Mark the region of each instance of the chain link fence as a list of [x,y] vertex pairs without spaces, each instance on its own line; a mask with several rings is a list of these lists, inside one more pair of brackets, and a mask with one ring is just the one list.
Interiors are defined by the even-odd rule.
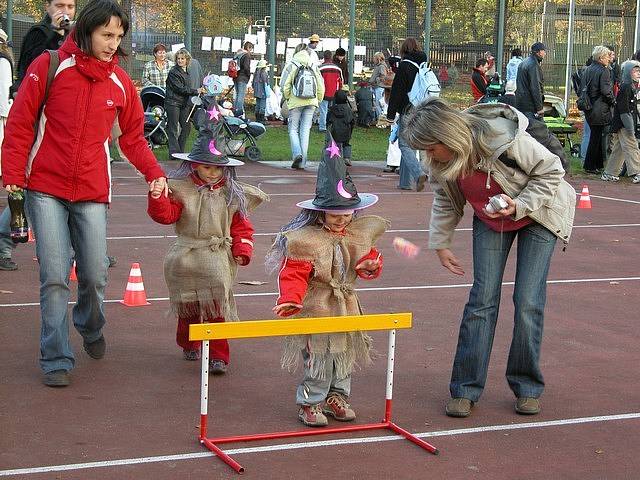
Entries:
[[[276,76],[280,72],[290,50],[300,41],[307,41],[311,34],[317,34],[324,40],[318,51],[320,58],[325,47],[333,51],[339,45],[347,49],[348,41],[356,45],[354,76],[366,76],[372,66],[374,52],[397,54],[403,39],[412,36],[424,40],[425,0],[356,0],[355,38],[349,39],[349,0],[277,0],[275,20],[270,18],[270,0],[193,0],[192,17],[192,53],[201,63],[205,72],[225,74],[226,63],[247,34],[266,39],[267,45],[257,41],[255,57],[268,59],[270,28],[275,28],[276,46]],[[497,2],[493,0],[453,0],[433,3],[430,48],[430,60],[436,71],[444,66],[450,73],[450,82],[468,93],[469,77],[476,60],[486,51],[497,52]],[[512,49],[518,47],[526,53],[533,42],[542,41],[548,48],[543,67],[547,91],[559,93],[564,91],[568,25],[568,5],[540,1],[533,7],[525,8],[508,4],[506,11],[503,66],[507,64]],[[634,45],[635,5],[613,5],[604,0],[600,4],[576,6],[573,67],[583,65],[595,45],[602,44],[613,46],[621,60],[630,57]],[[131,31],[131,57],[126,67],[134,80],[140,80],[144,63],[152,59],[152,49],[157,42],[168,46],[185,43],[184,4],[166,1],[132,0]],[[30,26],[41,18],[43,3],[30,0],[14,0],[13,33],[14,57],[18,57],[22,38]],[[0,9],[6,12],[6,0],[0,0]],[[79,0],[78,10],[88,1]],[[6,17],[2,23],[6,30]]]

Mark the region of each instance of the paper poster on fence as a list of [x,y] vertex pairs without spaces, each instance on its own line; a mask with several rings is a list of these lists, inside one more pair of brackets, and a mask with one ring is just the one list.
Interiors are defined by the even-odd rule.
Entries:
[[220,44],[220,50],[223,51],[229,51],[231,40],[229,37],[221,37]]
[[366,56],[366,46],[362,45],[358,45],[354,46],[354,56]]
[[241,49],[242,44],[241,40],[237,39],[232,39],[231,44],[231,51],[235,53],[236,52],[240,49]]
[[362,73],[363,69],[363,61],[357,60],[355,61],[354,62],[354,72],[355,74],[359,74]]
[[276,54],[280,55],[284,55],[286,51],[286,42],[282,41],[277,41],[276,52]]
[[175,54],[176,52],[182,48],[185,48],[185,44],[183,43],[178,43],[180,44],[175,44],[171,45],[171,52]]
[[262,30],[257,32],[257,44],[265,44],[266,46],[266,31]]
[[258,60],[251,60],[250,63],[250,70],[251,72],[255,72],[256,67],[258,62]]
[[214,51],[219,51],[220,49],[220,37],[215,37],[213,40],[213,45],[212,47]]
[[344,49],[348,51],[349,45],[349,38],[343,38],[341,39],[340,40],[340,46]]
[[337,38],[325,38],[327,39],[323,39],[323,46],[325,50],[329,50],[333,52],[339,47],[339,39]]
[[285,58],[287,62],[291,61],[292,58],[294,54],[295,49],[293,48],[288,48],[286,51],[286,56]]
[[260,55],[266,55],[267,51],[267,47],[266,43],[259,43],[254,46],[254,53]]
[[299,38],[294,38],[292,37],[287,39],[287,48],[294,48],[298,45],[303,42],[303,39]]
[[221,68],[222,72],[227,72],[228,68],[228,65],[231,59],[232,58],[222,58],[221,64]]
[[244,42],[250,42],[255,45],[256,44],[258,40],[258,36],[254,34],[245,34],[244,38]]
[[211,51],[212,45],[212,37],[209,37],[203,36],[201,42],[201,50],[204,51]]

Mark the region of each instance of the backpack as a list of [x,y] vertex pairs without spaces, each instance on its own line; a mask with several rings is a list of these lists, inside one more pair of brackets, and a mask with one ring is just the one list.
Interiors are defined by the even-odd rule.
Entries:
[[303,99],[309,99],[316,98],[317,94],[317,81],[315,73],[312,67],[301,65],[294,63],[297,68],[293,81],[292,88],[292,92],[294,96]]
[[431,97],[439,97],[441,89],[438,79],[436,75],[426,62],[419,65],[411,60],[403,59],[403,61],[410,63],[418,68],[412,87],[408,94],[409,102],[415,107],[423,101]]
[[228,66],[227,73],[228,77],[234,79],[238,77],[239,69],[239,65],[238,63],[241,59],[243,55],[242,54],[238,56],[235,56],[229,61]]
[[590,82],[582,88],[579,96],[576,102],[577,109],[586,113],[592,109],[592,105],[591,100],[588,93],[589,89]]

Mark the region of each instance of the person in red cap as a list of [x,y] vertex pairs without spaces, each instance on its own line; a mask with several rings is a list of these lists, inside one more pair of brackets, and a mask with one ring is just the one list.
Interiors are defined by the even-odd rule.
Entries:
[[[281,317],[293,316],[306,317],[357,315],[363,313],[353,285],[358,277],[368,280],[377,278],[382,270],[382,256],[374,244],[388,227],[389,222],[378,216],[370,215],[357,217],[355,213],[376,203],[379,197],[372,194],[359,194],[347,172],[338,147],[333,142],[327,149],[318,170],[315,198],[298,203],[303,210],[280,230],[266,260],[267,269],[273,272],[278,271],[279,296],[272,312]],[[287,337],[282,360],[282,368],[295,368],[301,357],[304,365],[304,378],[297,388],[296,401],[299,407],[298,417],[305,425],[319,427],[328,425],[327,414],[339,421],[351,421],[357,416],[347,401],[350,394],[352,369],[356,363],[365,364],[370,360],[371,338],[364,332],[304,335]]]
[[[200,359],[200,342],[189,341],[189,325],[194,323],[236,321],[238,317],[232,289],[238,267],[249,264],[253,251],[253,227],[248,217],[248,212],[267,199],[266,194],[256,187],[238,182],[235,167],[243,165],[241,161],[228,157],[225,150],[224,118],[215,105],[215,97],[204,97],[208,111],[199,109],[193,119],[200,128],[191,153],[176,153],[174,157],[183,160],[182,166],[169,174],[170,196],[148,197],[148,212],[151,218],[162,225],[174,224],[178,239],[169,249],[164,262],[164,275],[169,291],[171,306],[178,319],[176,338],[186,360],[193,361]],[[209,371],[214,374],[225,374],[229,363],[229,346],[226,339],[212,341]]]

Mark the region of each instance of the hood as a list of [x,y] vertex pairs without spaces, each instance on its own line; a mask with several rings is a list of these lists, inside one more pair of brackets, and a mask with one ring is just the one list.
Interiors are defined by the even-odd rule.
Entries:
[[628,60],[623,63],[621,67],[622,73],[621,83],[631,83],[631,72],[634,67],[640,67],[640,62],[633,60]]
[[331,107],[331,111],[332,115],[338,118],[343,118],[347,115],[348,111],[352,108],[347,104],[335,104]]
[[309,66],[310,64],[310,57],[308,51],[305,49],[298,52],[293,56],[293,60],[298,63],[305,66]]
[[419,65],[424,62],[427,61],[427,57],[425,53],[421,51],[416,51],[418,52],[412,52],[408,53],[403,56],[403,59],[411,60]]
[[99,60],[93,56],[85,53],[79,48],[75,41],[75,30],[67,38],[59,50],[71,56],[75,57],[76,66],[83,75],[92,80],[99,81],[106,80],[114,72],[115,68],[118,64],[118,59],[117,54],[112,57],[111,61],[105,62]]

